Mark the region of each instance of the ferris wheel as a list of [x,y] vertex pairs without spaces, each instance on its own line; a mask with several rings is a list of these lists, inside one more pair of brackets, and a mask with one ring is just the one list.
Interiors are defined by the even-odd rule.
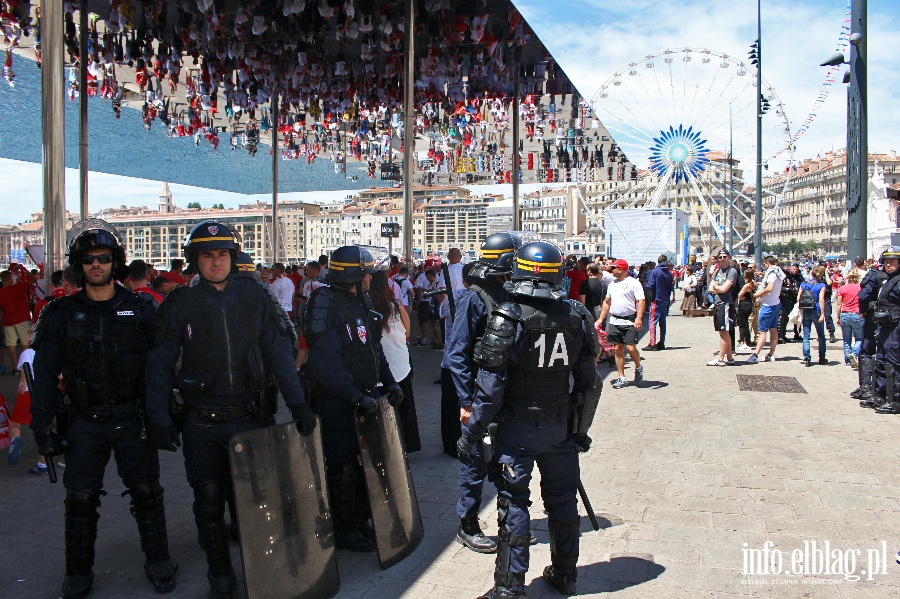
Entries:
[[[696,216],[702,237],[704,226],[724,245],[732,222],[735,249],[753,239],[752,222],[756,174],[756,122],[757,83],[755,70],[739,58],[708,49],[684,48],[660,51],[631,62],[606,80],[590,100],[595,114],[639,171],[633,193],[623,195],[631,200],[630,208],[638,203],[649,208],[676,204]],[[765,110],[762,121],[764,196],[763,227],[782,201],[792,176],[793,152],[790,124],[783,104],[771,86],[763,80],[761,93]],[[727,218],[729,207],[733,209],[733,221]]]

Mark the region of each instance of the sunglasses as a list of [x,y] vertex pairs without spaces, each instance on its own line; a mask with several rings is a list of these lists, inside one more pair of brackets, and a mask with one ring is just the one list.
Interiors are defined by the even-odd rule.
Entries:
[[112,255],[108,254],[102,254],[98,255],[89,255],[81,257],[81,263],[84,265],[91,265],[95,260],[101,264],[107,264],[111,263],[113,259]]

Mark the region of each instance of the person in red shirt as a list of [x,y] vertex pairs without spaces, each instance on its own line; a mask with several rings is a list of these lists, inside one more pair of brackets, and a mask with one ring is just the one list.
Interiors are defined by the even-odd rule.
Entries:
[[2,286],[0,290],[0,311],[2,311],[2,321],[7,349],[11,358],[13,371],[19,361],[16,350],[17,341],[25,349],[29,349],[29,337],[31,321],[31,315],[28,302],[28,295],[31,285],[31,281],[28,271],[19,265],[11,265],[10,269],[15,269],[19,279],[13,283],[13,274],[9,269],[0,273],[0,282]]
[[149,299],[154,306],[158,306],[164,300],[164,296],[158,293],[151,288],[148,283],[149,267],[143,260],[134,260],[129,266],[129,278],[131,282],[131,289],[133,293],[144,296]]
[[168,274],[172,275],[166,278],[168,278],[177,284],[182,285],[187,285],[182,272],[184,267],[184,261],[181,259],[173,259],[171,263],[171,269]]
[[398,256],[392,255],[390,258],[390,268],[388,274],[388,278],[391,279],[399,274],[400,266],[400,261]]
[[566,276],[571,280],[568,293],[568,299],[578,301],[579,297],[579,292],[581,285],[587,278],[587,266],[590,262],[587,257],[583,257],[578,260],[575,268],[570,270],[566,271]]
[[63,288],[64,278],[64,271],[60,270],[52,273],[50,277],[50,294],[45,298],[41,298],[35,303],[34,314],[32,322],[36,323],[42,309],[52,300],[67,295]]

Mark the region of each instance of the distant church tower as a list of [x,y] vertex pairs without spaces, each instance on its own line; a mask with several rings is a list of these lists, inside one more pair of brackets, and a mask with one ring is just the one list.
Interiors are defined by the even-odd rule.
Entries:
[[172,194],[166,181],[159,196],[158,211],[161,214],[167,214],[174,213],[175,209],[172,198]]

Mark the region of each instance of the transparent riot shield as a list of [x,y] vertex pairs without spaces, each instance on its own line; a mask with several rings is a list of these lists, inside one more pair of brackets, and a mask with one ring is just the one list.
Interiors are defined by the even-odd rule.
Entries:
[[395,409],[388,403],[386,396],[378,399],[379,411],[371,415],[357,415],[356,425],[376,539],[376,547],[380,566],[386,569],[401,561],[415,549],[423,538],[423,527],[412,479],[396,419]]
[[334,596],[339,588],[333,528],[328,499],[319,424],[310,436],[300,435],[294,422],[259,429],[236,435],[228,443],[247,594],[248,598],[326,598]]

